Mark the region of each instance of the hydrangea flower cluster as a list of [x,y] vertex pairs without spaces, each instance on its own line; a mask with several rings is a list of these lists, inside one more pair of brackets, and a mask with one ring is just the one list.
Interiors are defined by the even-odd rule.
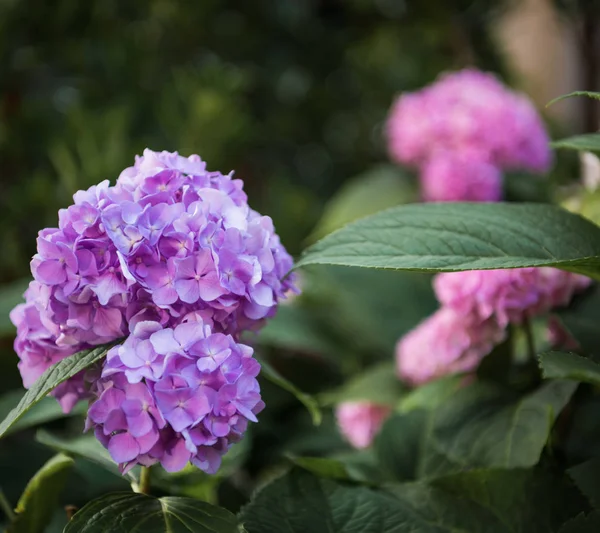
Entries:
[[419,385],[448,374],[467,372],[476,368],[483,356],[490,352],[494,345],[502,341],[506,332],[493,320],[478,321],[475,317],[463,315],[450,308],[442,307],[407,334],[398,342],[396,356],[397,372],[403,380],[413,385]]
[[420,91],[400,95],[393,105],[387,123],[388,146],[391,157],[398,162],[418,168],[421,176],[422,194],[425,201],[498,201],[502,194],[502,171],[521,170],[542,173],[549,169],[552,159],[548,144],[548,137],[541,119],[529,99],[506,88],[495,76],[472,69],[443,74],[436,82]]
[[463,316],[472,316],[479,320],[493,319],[504,329],[509,323],[520,324],[526,319],[541,315],[547,314],[551,309],[567,305],[576,293],[588,287],[591,282],[590,278],[553,268],[523,268],[517,269],[470,271],[437,274],[433,283],[436,296],[443,306],[453,309]]
[[256,422],[256,414],[264,407],[256,378],[261,366],[252,356],[254,350],[235,341],[231,335],[212,333],[211,328],[200,321],[183,322],[172,328],[164,328],[158,321],[137,322],[133,332],[124,343],[109,350],[101,379],[93,384],[98,398],[89,409],[87,427],[94,427],[95,435],[125,471],[137,464],[148,466],[159,461],[167,471],[180,471],[189,461],[208,473],[216,473],[222,457],[231,444],[240,440],[249,421]]
[[508,324],[521,324],[524,320],[549,313],[552,309],[568,304],[574,294],[585,289],[592,281],[587,277],[551,268],[521,268],[523,269],[470,271],[438,274],[434,280],[434,289],[437,297],[442,305],[440,309],[401,339],[398,343],[396,352],[397,370],[400,377],[409,383],[420,384],[450,373],[467,372],[475,369],[483,357],[489,353],[494,345],[503,341]]
[[360,449],[366,448],[371,445],[374,438],[380,430],[384,422],[391,413],[392,409],[387,406],[375,404],[371,402],[361,401],[355,402],[345,402],[338,405],[335,412],[338,426],[341,433],[353,447]]
[[123,170],[114,187],[106,181],[74,195],[74,205],[59,212],[59,227],[41,230],[37,241],[38,251],[30,263],[34,278],[25,294],[26,302],[14,308],[10,318],[17,327],[16,349],[24,385],[29,388],[50,365],[82,349],[127,337],[124,343],[111,350],[98,377],[92,378],[82,372],[53,391],[66,412],[82,398],[97,399],[90,409],[88,424],[122,468],[159,461],[168,469],[182,469],[188,459],[207,471],[214,471],[223,452],[241,436],[248,421],[253,421],[262,404],[256,379],[259,369],[250,348],[238,343],[241,332],[258,329],[276,311],[277,303],[295,286],[289,272],[293,262],[279,241],[270,218],[249,209],[241,180],[206,170],[206,165],[196,154],[186,158],[174,153],[145,150],[132,167]]

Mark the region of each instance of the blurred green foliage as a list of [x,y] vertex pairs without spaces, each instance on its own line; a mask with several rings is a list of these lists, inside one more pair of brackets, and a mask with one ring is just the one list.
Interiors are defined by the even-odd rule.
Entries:
[[56,2],[3,0],[0,4],[0,234],[4,252],[0,261],[0,281],[21,277],[34,250],[37,230],[56,224],[58,208],[67,205],[73,192],[105,179],[113,180],[146,146],[202,155],[212,169],[233,170],[245,181],[254,207],[271,215],[290,250],[296,254],[320,213],[322,204],[342,183],[385,157],[381,137],[382,121],[396,92],[416,88],[432,80],[440,71],[470,63],[498,71],[500,62],[488,38],[489,23],[500,2],[489,0],[414,2],[395,0],[305,0],[297,2],[262,0],[246,3],[223,0],[159,0],[122,2],[117,0],[65,1]]

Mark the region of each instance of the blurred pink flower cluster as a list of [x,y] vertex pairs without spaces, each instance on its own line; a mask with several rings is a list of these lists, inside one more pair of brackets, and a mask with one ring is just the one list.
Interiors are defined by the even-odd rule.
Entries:
[[549,313],[552,309],[567,305],[575,294],[586,288],[592,281],[587,277],[551,268],[521,268],[523,269],[470,271],[438,274],[434,281],[434,290],[442,306],[439,310],[398,341],[396,354],[398,375],[405,381],[417,385],[447,374],[472,371],[477,367],[482,358],[490,352],[493,346],[504,339],[508,324],[521,324],[524,320]]
[[550,168],[552,157],[545,128],[536,110],[528,98],[505,87],[494,75],[470,69],[457,72],[442,74],[436,82],[420,91],[401,94],[392,106],[386,126],[389,152],[394,161],[418,168],[420,173],[422,196],[425,201],[498,201],[502,195],[502,171],[523,170],[538,173],[546,172]]
[[340,431],[352,446],[359,449],[367,448],[370,444],[391,412],[390,407],[365,401],[358,401],[354,402],[346,402],[342,403],[337,407],[335,412],[338,425]]

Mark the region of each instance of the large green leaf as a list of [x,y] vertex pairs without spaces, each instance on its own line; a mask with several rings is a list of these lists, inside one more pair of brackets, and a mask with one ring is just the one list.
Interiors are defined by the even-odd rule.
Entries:
[[325,393],[320,396],[320,401],[325,404],[334,404],[349,401],[369,401],[375,403],[386,405],[396,405],[404,392],[404,388],[398,378],[393,363],[388,362],[375,365],[361,372],[354,378],[339,389]]
[[46,370],[44,373],[24,395],[18,404],[7,416],[0,425],[0,438],[32,407],[39,402],[56,387],[65,381],[103,358],[113,344],[109,344],[78,352],[58,362],[54,365]]
[[312,396],[299,390],[295,385],[285,378],[273,367],[263,359],[260,359],[261,369],[261,375],[273,383],[294,395],[306,408],[309,412],[315,425],[320,425],[322,418],[322,414],[317,402]]
[[592,133],[590,134],[584,134],[570,137],[558,140],[551,143],[551,146],[556,149],[569,149],[581,151],[587,151],[596,152],[600,151],[600,134]]
[[554,421],[576,388],[576,383],[571,382],[553,381],[544,385],[534,392],[521,396],[489,383],[478,382],[457,391],[432,409],[416,409],[396,415],[387,420],[375,442],[375,447],[382,470],[391,478],[398,480],[429,478],[475,468],[506,468],[529,467],[537,464],[547,440]]
[[545,533],[556,531],[565,521],[588,509],[579,492],[561,477],[538,471],[475,471],[445,478],[434,483],[409,483],[394,486],[385,491],[377,490],[354,484],[346,484],[316,477],[300,470],[294,470],[264,488],[239,514],[247,533],[514,533],[518,532]]
[[177,497],[168,497],[156,498],[142,494],[126,493],[112,493],[97,499],[87,504],[77,512],[65,528],[64,533],[132,533],[136,532],[155,533],[239,533],[236,517],[225,509],[200,501],[189,498]]
[[53,516],[58,500],[74,462],[70,457],[60,454],[48,461],[35,475],[29,482],[17,504],[15,520],[8,529],[9,533],[42,533]]
[[319,238],[355,220],[393,206],[418,201],[418,192],[414,184],[406,173],[396,166],[387,165],[378,167],[346,183],[326,206],[322,217],[313,233],[311,240]]
[[365,487],[339,484],[332,480],[320,478],[299,469],[295,469],[264,488],[240,513],[241,522],[248,533],[370,533],[399,533],[405,531],[428,531],[416,529],[406,529],[407,521],[397,500],[391,495]]
[[[432,501],[428,504],[433,506],[436,499],[448,496],[473,503],[479,508],[489,511],[502,523],[496,529],[487,529],[483,527],[464,528],[465,531],[481,531],[482,533],[496,530],[500,532],[547,533],[557,531],[561,524],[583,511],[589,511],[588,503],[563,473],[545,470],[538,467],[533,469],[497,470],[477,470],[449,476],[433,481],[430,486],[432,490]],[[444,508],[441,508],[438,520],[444,520]],[[459,511],[460,502],[456,502]]]
[[515,396],[511,393],[484,383],[476,383],[459,391],[447,402],[436,409],[432,437],[438,450],[452,461],[465,467],[490,467],[507,468],[530,467],[538,462],[554,422],[576,389],[577,384],[569,381],[552,381],[544,384],[536,390],[523,396]]
[[537,266],[555,266],[598,277],[600,273],[600,227],[581,217],[554,206],[543,204],[526,204],[430,203],[401,206],[389,209],[353,223],[329,235],[308,249],[295,267],[313,264],[325,264],[422,271],[453,271],[475,269],[511,268]]
[[[77,404],[69,413],[65,414],[62,410],[59,403],[53,398],[46,397],[29,410],[14,424],[9,429],[6,434],[12,433],[65,417],[81,415],[85,414],[87,407],[84,402]],[[23,395],[23,390],[15,390],[4,394],[0,399],[0,420],[4,419],[9,413],[18,403]]]
[[539,363],[545,378],[552,378],[567,379],[589,383],[600,386],[600,365],[592,360],[573,353],[559,352],[548,352],[539,355]]

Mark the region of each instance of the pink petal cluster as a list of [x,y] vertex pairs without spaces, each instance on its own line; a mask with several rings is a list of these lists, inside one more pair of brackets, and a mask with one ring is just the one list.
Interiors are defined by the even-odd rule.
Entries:
[[494,345],[502,341],[506,332],[493,320],[478,321],[467,315],[463,315],[450,308],[442,307],[399,340],[396,350],[397,373],[403,380],[413,385],[422,384],[448,374],[467,372],[474,369],[485,355],[490,352]]
[[474,316],[481,320],[492,318],[504,329],[509,323],[520,324],[523,320],[548,313],[551,309],[567,305],[575,294],[589,286],[591,280],[587,277],[552,268],[523,268],[517,269],[470,271],[437,274],[434,283],[434,289],[437,297],[442,305],[452,309],[464,316]]
[[499,200],[502,196],[502,176],[500,170],[489,161],[488,157],[474,150],[466,150],[458,152],[444,150],[435,154],[422,166],[420,176],[421,194],[424,201],[460,201],[467,200],[471,201],[492,202]]
[[[272,220],[249,208],[242,181],[207,169],[205,164],[196,154],[186,158],[175,153],[146,151],[133,166],[123,171],[113,187],[106,181],[74,195],[74,205],[59,211],[59,226],[40,231],[31,267],[34,279],[25,294],[26,302],[13,309],[11,319],[17,327],[16,350],[25,387],[30,387],[49,366],[82,349],[128,337],[121,346],[112,350],[102,369],[100,378],[87,383],[83,372],[59,386],[53,393],[68,412],[79,399],[100,397],[92,407],[89,422],[123,468],[148,461],[149,446],[178,447],[178,458],[186,457],[212,471],[217,459],[240,434],[262,404],[256,379],[259,368],[250,348],[237,343],[241,332],[259,329],[289,291],[295,289],[292,276],[286,276],[293,264],[274,230]],[[160,384],[172,379],[205,408],[194,412],[187,427],[168,418],[159,399]],[[147,413],[152,414],[154,432],[151,439],[132,429],[130,414],[143,405],[145,429],[149,427]],[[133,411],[114,407],[123,399],[139,402]],[[158,346],[153,339],[172,337],[176,334],[168,348]],[[233,400],[229,404],[220,396],[222,387]],[[155,447],[151,458],[166,465]],[[110,442],[128,443],[127,451]],[[198,432],[213,432],[203,441]],[[184,367],[195,367],[179,378]],[[202,455],[210,454],[210,468]],[[127,434],[138,440],[136,448]]]
[[384,422],[392,412],[390,407],[367,402],[358,401],[356,402],[345,402],[338,405],[335,412],[338,426],[341,433],[353,447],[360,449],[367,448],[372,442],[377,433],[379,432]]
[[401,94],[392,106],[387,123],[388,148],[392,159],[420,169],[424,200],[429,201],[498,201],[502,196],[502,171],[521,170],[542,173],[549,169],[552,158],[544,125],[529,99],[508,89],[492,74],[467,69],[459,72],[443,74],[431,85],[417,92]]
[[396,352],[397,370],[400,377],[411,384],[420,384],[447,374],[473,371],[494,346],[505,338],[506,327],[510,324],[521,324],[524,320],[549,313],[552,309],[567,305],[575,293],[584,290],[592,281],[587,277],[551,268],[524,268],[520,269],[469,271],[438,274],[434,280],[434,290],[442,306],[439,310],[398,341]]

